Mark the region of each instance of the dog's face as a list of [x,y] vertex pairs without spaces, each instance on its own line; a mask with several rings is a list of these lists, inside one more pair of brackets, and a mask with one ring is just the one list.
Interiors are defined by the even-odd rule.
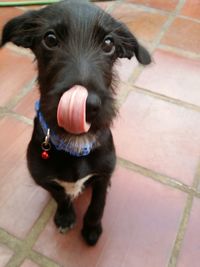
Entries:
[[62,95],[75,85],[80,85],[87,89],[88,93],[86,111],[86,120],[91,123],[90,131],[94,132],[102,128],[109,127],[116,114],[115,102],[114,100],[113,65],[117,58],[130,58],[135,55],[137,59],[140,63],[145,65],[150,63],[151,59],[147,51],[138,43],[136,39],[125,26],[97,7],[91,4],[76,3],[67,1],[61,2],[37,11],[31,11],[13,19],[6,24],[3,31],[2,41],[1,46],[10,41],[19,46],[31,49],[35,55],[38,63],[38,79],[41,96],[41,108],[51,128],[59,131],[57,120],[57,108]]

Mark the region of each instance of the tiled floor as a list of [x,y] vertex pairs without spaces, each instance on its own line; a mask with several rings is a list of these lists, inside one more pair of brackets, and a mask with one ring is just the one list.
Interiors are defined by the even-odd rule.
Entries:
[[[176,267],[199,267],[200,257],[199,249],[200,244],[200,76],[200,0],[123,0],[117,1],[98,2],[98,5],[126,23],[152,54],[153,62],[150,67],[140,67],[135,60],[121,60],[116,66],[121,80],[118,97],[120,108],[120,114],[115,123],[113,130],[116,145],[118,160],[103,219],[104,232],[96,247],[87,247],[80,236],[83,215],[90,197],[90,190],[86,191],[75,203],[78,219],[76,227],[66,235],[62,235],[57,232],[52,219],[55,209],[55,203],[44,190],[34,184],[27,170],[25,156],[26,146],[30,138],[34,113],[34,102],[38,97],[37,86],[34,82],[36,75],[33,57],[29,52],[9,44],[0,51],[0,251],[0,267],[87,267]],[[0,32],[7,19],[22,13],[31,7],[0,8]]]

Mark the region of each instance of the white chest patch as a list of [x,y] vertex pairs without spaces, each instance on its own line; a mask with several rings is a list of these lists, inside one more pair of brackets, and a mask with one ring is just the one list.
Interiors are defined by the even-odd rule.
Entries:
[[72,200],[74,199],[83,191],[84,187],[84,183],[91,178],[95,174],[90,174],[80,179],[75,182],[69,182],[63,181],[56,179],[54,181],[64,188],[66,193],[66,194],[70,196]]

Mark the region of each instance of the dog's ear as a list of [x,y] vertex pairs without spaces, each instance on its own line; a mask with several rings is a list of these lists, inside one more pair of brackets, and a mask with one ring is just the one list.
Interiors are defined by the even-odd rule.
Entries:
[[151,62],[151,57],[148,51],[141,45],[139,43],[135,37],[122,22],[115,32],[117,35],[119,41],[117,53],[119,58],[126,58],[130,59],[135,55],[137,59],[141,64],[146,65],[150,64]]
[[4,46],[7,42],[13,42],[15,45],[20,46],[27,48],[32,48],[36,26],[36,19],[37,11],[30,11],[12,19],[6,23],[3,29],[1,42],[0,43],[0,47]]

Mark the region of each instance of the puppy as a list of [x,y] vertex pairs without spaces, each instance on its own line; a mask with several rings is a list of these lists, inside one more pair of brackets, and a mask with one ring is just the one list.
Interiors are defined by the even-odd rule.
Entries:
[[123,23],[116,20],[96,6],[92,4],[73,1],[63,1],[36,11],[31,11],[12,19],[4,26],[1,43],[1,47],[8,42],[12,42],[18,46],[30,48],[36,57],[38,68],[38,80],[40,95],[40,99],[36,104],[36,116],[34,120],[34,127],[32,137],[27,150],[27,159],[29,171],[36,183],[48,191],[57,203],[57,209],[54,220],[61,233],[75,226],[76,217],[72,200],[77,197],[88,184],[92,186],[92,195],[90,204],[84,216],[82,235],[88,245],[95,245],[102,232],[102,219],[106,198],[107,187],[109,186],[112,173],[115,167],[116,158],[114,145],[110,127],[117,113],[115,98],[115,76],[113,72],[113,66],[118,58],[126,58],[131,59],[134,55],[141,64],[146,65],[151,62],[150,56],[146,49],[138,43],[136,39]]

